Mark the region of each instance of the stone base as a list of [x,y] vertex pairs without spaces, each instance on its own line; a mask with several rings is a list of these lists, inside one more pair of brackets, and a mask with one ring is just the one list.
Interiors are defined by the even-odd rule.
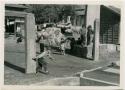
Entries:
[[111,52],[120,51],[120,45],[112,44],[100,44],[100,51],[107,52]]

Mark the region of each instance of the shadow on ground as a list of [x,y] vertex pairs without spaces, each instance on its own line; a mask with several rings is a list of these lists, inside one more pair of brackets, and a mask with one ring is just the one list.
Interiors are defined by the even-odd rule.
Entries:
[[19,71],[23,73],[25,73],[25,69],[16,65],[12,64],[9,62],[5,61],[4,64],[6,66],[15,70]]

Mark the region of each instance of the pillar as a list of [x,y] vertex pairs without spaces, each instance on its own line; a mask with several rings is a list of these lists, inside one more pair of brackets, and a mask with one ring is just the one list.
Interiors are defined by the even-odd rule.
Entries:
[[98,61],[99,59],[99,43],[100,45],[99,41],[100,27],[100,20],[98,19],[96,19],[94,23],[94,38],[93,49],[92,53],[93,51],[93,57],[95,61]]
[[26,54],[26,67],[25,72],[28,73],[35,73],[36,71],[36,62],[33,60],[31,59],[36,56],[36,51],[35,36],[35,19],[33,14],[29,13],[28,13],[25,18],[26,21],[25,26],[26,30],[25,31],[25,38],[26,36],[25,40],[25,44],[26,50],[25,48],[26,52],[25,50]]
[[90,24],[91,25],[93,29],[94,27],[94,22],[96,18],[100,18],[100,7],[102,6],[98,5],[88,5],[87,8],[86,15],[87,13],[86,18],[86,26],[87,28]]
[[67,23],[71,23],[71,16],[68,16],[67,19]]

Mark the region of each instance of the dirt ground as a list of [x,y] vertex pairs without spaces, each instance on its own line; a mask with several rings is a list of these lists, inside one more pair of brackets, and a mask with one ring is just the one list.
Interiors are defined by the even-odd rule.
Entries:
[[[48,69],[50,73],[47,75],[42,73],[34,74],[26,74],[24,73],[25,69],[25,54],[24,44],[16,44],[14,40],[12,41],[5,40],[5,64],[4,71],[5,69],[4,76],[4,84],[7,85],[27,85],[34,84],[40,82],[41,82],[58,77],[66,77],[71,76],[78,72],[89,69],[95,68],[100,66],[104,67],[103,66],[109,65],[112,61],[118,61],[120,57],[120,52],[107,53],[102,55],[100,55],[100,57],[99,61],[95,61],[87,59],[76,57],[77,56],[67,55],[53,54],[54,58],[55,56],[55,61],[52,61],[48,60]],[[39,50],[38,47],[37,45],[37,50]]]

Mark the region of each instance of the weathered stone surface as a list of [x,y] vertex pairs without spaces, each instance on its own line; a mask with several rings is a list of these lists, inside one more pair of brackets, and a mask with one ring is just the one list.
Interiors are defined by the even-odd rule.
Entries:
[[33,60],[31,59],[36,56],[36,49],[35,45],[36,47],[35,43],[36,45],[35,40],[35,20],[34,15],[29,13],[30,14],[27,14],[25,18],[26,20],[26,25],[25,23],[26,29],[25,33],[27,34],[25,34],[26,40],[26,46],[25,44],[26,50],[26,73],[35,73],[36,71],[36,62]]

